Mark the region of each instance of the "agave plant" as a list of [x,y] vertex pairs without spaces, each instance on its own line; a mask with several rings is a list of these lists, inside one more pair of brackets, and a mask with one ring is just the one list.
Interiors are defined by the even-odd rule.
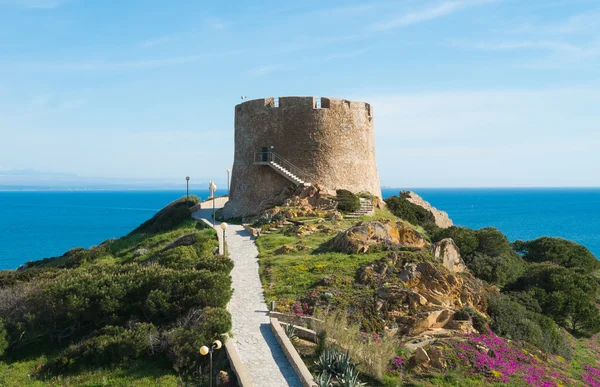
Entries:
[[316,381],[318,387],[333,387],[332,379],[331,375],[325,372],[319,374]]
[[349,367],[343,375],[337,377],[338,384],[342,387],[362,387],[367,385],[361,382],[358,378],[360,373],[353,368],[355,367]]
[[298,340],[297,331],[295,326],[291,324],[287,324],[284,329],[285,333],[290,340],[293,341],[293,342]]
[[315,364],[321,372],[330,374],[337,378],[347,373],[349,370],[354,371],[355,367],[348,352],[342,352],[335,347],[325,349]]

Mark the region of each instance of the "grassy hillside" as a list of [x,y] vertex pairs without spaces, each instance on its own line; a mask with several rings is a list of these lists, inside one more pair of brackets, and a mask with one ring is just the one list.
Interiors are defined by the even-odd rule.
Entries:
[[[0,386],[18,386],[67,385],[78,386],[176,386],[179,380],[194,386],[206,382],[207,360],[198,353],[200,346],[209,344],[231,328],[231,318],[225,307],[231,296],[231,278],[232,260],[218,255],[218,244],[215,232],[192,219],[189,208],[199,200],[191,197],[188,203],[184,198],[172,203],[129,235],[116,240],[110,240],[89,249],[73,249],[59,257],[28,263],[24,270],[0,272],[0,356]],[[216,369],[229,369],[222,350],[216,357]]]
[[[294,224],[272,229],[258,238],[260,271],[267,300],[275,300],[277,311],[306,316],[317,316],[327,322],[321,332],[336,340],[344,350],[349,350],[362,374],[360,378],[370,386],[564,386],[600,386],[600,286],[597,275],[600,265],[594,256],[582,246],[556,238],[543,238],[533,241],[510,243],[504,234],[493,228],[474,230],[461,227],[439,229],[421,208],[408,205],[399,198],[393,198],[388,210],[377,210],[375,216],[365,217],[359,221],[390,220],[394,222],[411,220],[417,224],[407,226],[433,243],[451,237],[459,248],[468,272],[451,274],[434,259],[431,247],[415,248],[391,247],[385,238],[366,252],[349,253],[331,248],[336,236],[351,228],[355,230],[357,221],[339,220],[326,214],[290,219]],[[402,325],[437,309],[449,308],[447,301],[460,305],[454,310],[458,319],[469,320],[479,332],[464,334],[459,331],[442,334],[432,340],[404,329]],[[332,354],[323,344],[315,346],[301,340],[296,342],[307,364],[316,376],[323,375]],[[437,358],[422,364],[414,360],[414,353],[404,345],[414,338],[429,341],[422,347]],[[403,279],[416,267],[422,270],[419,275]]]

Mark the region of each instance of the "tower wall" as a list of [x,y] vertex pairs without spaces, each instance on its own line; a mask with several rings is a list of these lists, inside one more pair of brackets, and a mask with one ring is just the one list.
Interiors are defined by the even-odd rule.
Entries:
[[277,100],[269,98],[248,101],[235,106],[235,153],[231,185],[230,200],[225,207],[224,216],[228,218],[255,214],[266,207],[285,187],[293,184],[268,166],[254,164],[256,154],[264,147],[274,146],[274,152],[313,177],[306,182],[330,189],[347,189],[353,192],[369,192],[381,198],[381,192],[375,156],[373,110],[370,104],[331,98],[299,97],[282,97]]

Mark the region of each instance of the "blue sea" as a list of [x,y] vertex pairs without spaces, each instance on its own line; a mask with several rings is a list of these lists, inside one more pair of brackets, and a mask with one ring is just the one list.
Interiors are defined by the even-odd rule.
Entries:
[[[0,192],[0,269],[14,269],[27,261],[62,255],[66,251],[75,247],[88,247],[98,244],[107,239],[120,237],[127,234],[170,202],[184,195],[185,191],[39,191],[35,192]],[[571,239],[588,247],[596,256],[600,258],[600,189],[412,189],[437,208],[448,212],[455,224],[475,228],[493,226],[501,230],[512,240],[520,239],[527,240],[546,235]],[[399,189],[383,189],[383,196],[388,197],[399,193]],[[189,191],[203,198],[207,197],[207,191]]]

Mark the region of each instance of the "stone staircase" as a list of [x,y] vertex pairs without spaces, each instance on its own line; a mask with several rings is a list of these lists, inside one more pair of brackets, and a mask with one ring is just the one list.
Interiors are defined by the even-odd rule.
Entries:
[[311,174],[307,174],[297,167],[274,152],[262,152],[255,154],[254,165],[265,165],[270,167],[278,173],[293,183],[297,186],[307,187],[312,185],[307,180],[311,178]]
[[355,212],[344,215],[344,219],[358,219],[364,216],[369,216],[374,214],[374,207],[371,199],[359,198],[360,202],[360,208]]
[[270,166],[279,173],[298,186],[310,186],[311,184],[306,182],[282,166],[273,161],[268,164]]

